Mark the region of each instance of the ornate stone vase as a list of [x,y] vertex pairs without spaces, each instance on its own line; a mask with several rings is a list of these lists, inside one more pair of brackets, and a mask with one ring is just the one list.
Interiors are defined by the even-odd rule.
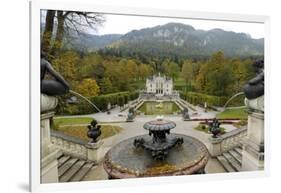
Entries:
[[88,129],[89,129],[87,133],[87,136],[91,139],[91,143],[96,143],[98,140],[98,138],[101,134],[100,125],[97,125],[97,121],[93,120],[89,126],[88,124]]

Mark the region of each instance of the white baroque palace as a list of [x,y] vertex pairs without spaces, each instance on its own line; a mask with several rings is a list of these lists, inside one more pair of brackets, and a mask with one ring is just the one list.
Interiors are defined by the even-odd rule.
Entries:
[[154,75],[148,78],[147,77],[146,84],[146,93],[151,94],[158,96],[172,95],[173,93],[173,83],[172,79],[165,76],[166,75],[162,76],[161,77],[160,72],[158,75]]

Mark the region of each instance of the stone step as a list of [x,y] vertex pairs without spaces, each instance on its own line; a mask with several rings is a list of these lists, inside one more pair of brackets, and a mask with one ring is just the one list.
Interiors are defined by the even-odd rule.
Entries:
[[242,148],[240,147],[235,147],[234,150],[238,153],[239,153],[241,157],[242,155]]
[[71,157],[66,155],[61,156],[58,160],[58,167],[62,166],[65,162],[69,160]]
[[233,168],[235,171],[239,171],[241,170],[241,166],[237,160],[229,153],[223,153],[223,155],[229,163]]
[[85,161],[81,160],[78,161],[74,164],[73,164],[71,168],[69,168],[61,177],[60,175],[59,182],[66,182],[70,181],[71,178],[82,168],[85,163]]
[[58,168],[58,174],[60,178],[67,170],[69,170],[72,166],[73,165],[78,161],[78,158],[72,158],[70,159]]
[[88,162],[90,163],[86,163],[70,180],[72,182],[82,181],[82,180],[85,176],[93,167],[95,165],[94,162]]
[[63,153],[60,149],[57,154],[57,159],[59,159],[65,155]]
[[237,160],[235,161],[239,161],[238,162],[241,167],[242,161],[242,157],[239,153],[234,150],[230,150],[229,153]]
[[222,155],[218,156],[217,157],[218,161],[220,162],[224,169],[228,172],[236,172],[234,169],[229,163],[226,158]]

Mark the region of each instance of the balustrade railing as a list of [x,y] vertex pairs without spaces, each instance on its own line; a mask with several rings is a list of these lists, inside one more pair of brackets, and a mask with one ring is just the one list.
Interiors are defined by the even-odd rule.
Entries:
[[209,151],[212,156],[217,156],[234,148],[242,145],[247,135],[247,128],[239,128],[241,129],[236,129],[219,136],[217,138],[209,137],[210,145]]
[[83,159],[87,159],[88,157],[87,145],[88,143],[84,141],[74,137],[68,136],[60,132],[56,131],[52,130],[54,131],[51,131],[51,143],[53,144],[60,150],[64,153],[69,155]]

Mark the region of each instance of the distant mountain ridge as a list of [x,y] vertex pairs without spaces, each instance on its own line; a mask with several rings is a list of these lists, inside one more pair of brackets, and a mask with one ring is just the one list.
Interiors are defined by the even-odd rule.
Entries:
[[114,42],[120,39],[123,35],[121,34],[112,34],[100,35],[96,35],[84,33],[79,35],[75,35],[75,36],[70,38],[71,40],[72,41],[68,41],[66,45],[69,48],[73,48],[79,50],[95,51],[99,49],[104,48]]
[[209,56],[217,51],[223,51],[226,56],[262,56],[264,53],[264,39],[253,39],[250,35],[243,33],[238,33],[229,31],[225,31],[221,29],[203,30],[197,30],[190,25],[179,23],[168,23],[168,24],[137,30],[133,30],[123,35],[117,34],[102,35],[102,36],[87,34],[80,38],[81,44],[87,47],[91,50],[99,50],[97,49],[116,51],[125,55],[129,53],[141,53],[147,55],[171,56],[175,55],[180,56]]

